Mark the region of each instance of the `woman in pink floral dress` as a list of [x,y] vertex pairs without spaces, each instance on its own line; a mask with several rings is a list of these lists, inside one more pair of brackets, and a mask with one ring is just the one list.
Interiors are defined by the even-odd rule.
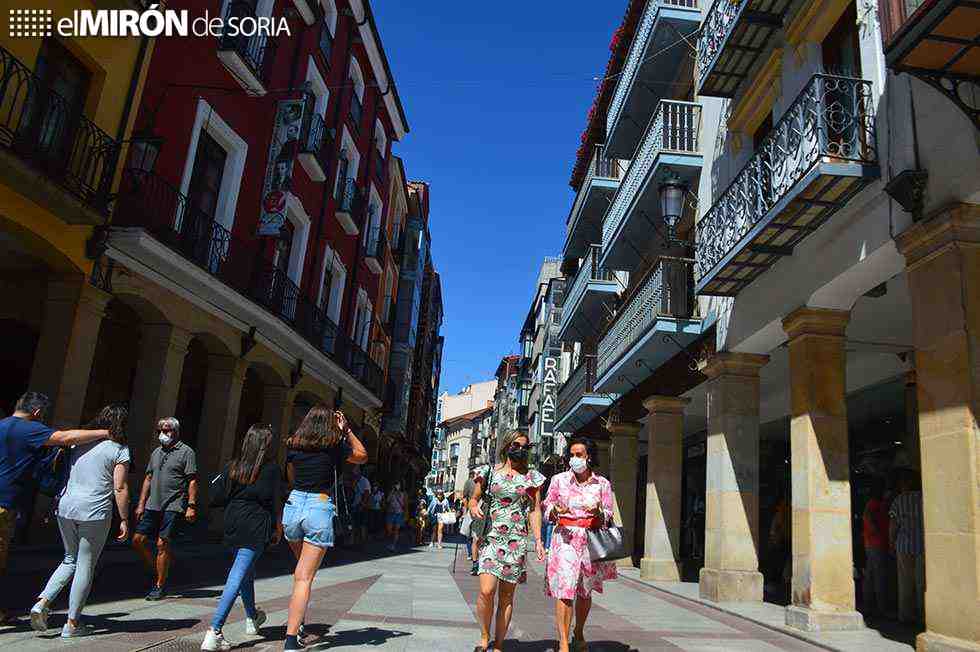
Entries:
[[[480,586],[476,609],[480,618],[482,639],[474,652],[498,652],[502,649],[511,618],[514,594],[517,584],[526,582],[526,557],[528,534],[533,534],[538,560],[543,561],[545,552],[541,539],[541,501],[540,488],[546,478],[535,469],[528,467],[529,441],[527,435],[515,431],[503,439],[500,458],[505,461],[491,469],[484,467],[475,477],[476,485],[468,506],[474,519],[484,518],[482,505],[486,505],[490,527],[485,537],[481,537],[478,567]],[[498,602],[496,610],[497,619],[494,640],[491,645],[490,632],[494,611],[494,597]],[[483,500],[485,490],[487,501]]]
[[[558,652],[580,652],[588,649],[583,631],[592,603],[592,591],[603,592],[603,581],[617,578],[615,562],[592,562],[587,547],[587,529],[607,526],[613,519],[613,495],[610,483],[607,479],[594,473],[592,469],[598,465],[598,452],[594,442],[585,438],[575,438],[570,441],[566,454],[571,470],[556,475],[552,478],[546,499],[543,503],[546,518],[556,524],[548,557],[545,586],[545,594],[556,599],[556,622],[559,638]],[[570,648],[569,635],[573,610],[575,615],[575,628]]]

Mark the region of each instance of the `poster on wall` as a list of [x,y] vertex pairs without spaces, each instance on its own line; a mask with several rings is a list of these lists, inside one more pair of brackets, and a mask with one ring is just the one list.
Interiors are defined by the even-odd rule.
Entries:
[[281,100],[278,105],[270,148],[262,197],[258,236],[277,236],[286,219],[286,203],[287,195],[291,188],[293,168],[299,148],[299,140],[306,101],[302,99]]

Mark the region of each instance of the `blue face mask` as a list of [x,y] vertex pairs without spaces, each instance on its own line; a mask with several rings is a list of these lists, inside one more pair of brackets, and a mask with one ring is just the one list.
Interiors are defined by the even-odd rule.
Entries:
[[576,457],[571,457],[569,461],[569,466],[573,472],[578,473],[582,473],[588,468],[588,464],[586,458]]

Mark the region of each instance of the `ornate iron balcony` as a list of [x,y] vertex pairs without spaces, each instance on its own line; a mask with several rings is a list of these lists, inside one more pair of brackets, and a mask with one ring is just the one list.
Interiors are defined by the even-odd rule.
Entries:
[[763,55],[774,33],[780,28],[790,0],[715,0],[704,19],[698,42],[696,77],[699,95],[732,97],[756,60]]
[[[269,35],[260,32],[250,36],[242,34],[220,36],[218,40],[218,50],[222,52],[235,52],[246,67],[248,72],[253,76],[258,83],[259,88],[251,89],[263,95],[269,83],[277,45],[276,40]],[[239,21],[244,18],[257,18],[257,12],[256,3],[252,0],[231,0],[226,10],[224,18],[226,24],[233,18]]]
[[609,371],[611,367],[630,352],[662,317],[677,319],[690,319],[694,313],[693,286],[691,273],[692,259],[662,256],[646,275],[634,287],[630,296],[626,297],[622,306],[598,347],[597,376],[601,378]]
[[239,239],[210,215],[199,209],[172,185],[154,174],[136,169],[126,169],[123,174],[113,216],[113,227],[141,227],[154,236],[157,240],[221,281],[231,289],[252,300],[287,323],[302,337],[348,372],[377,397],[381,398],[383,373],[376,363],[331,321],[323,308],[302,293],[297,285],[280,266],[265,257],[260,241]]
[[0,46],[0,146],[8,150],[29,165],[38,169],[84,203],[100,213],[107,213],[112,184],[120,149],[118,143],[82,114],[83,107],[72,105],[5,49]]
[[387,236],[380,224],[375,224],[370,229],[366,237],[362,242],[362,253],[369,263],[373,261],[376,266],[373,271],[380,273],[383,267],[385,258],[384,254],[387,246]]
[[334,141],[332,134],[326,127],[325,122],[322,116],[312,112],[312,106],[309,106],[310,113],[308,118],[304,121],[304,128],[300,145],[299,156],[300,162],[314,181],[324,181],[328,170],[330,157],[332,153]]
[[625,159],[630,158],[658,101],[671,95],[666,91],[670,87],[689,52],[688,37],[693,37],[701,19],[700,0],[648,0],[641,21],[637,28],[607,113],[606,135],[609,154]]
[[758,147],[756,152],[696,226],[696,273],[698,293],[734,296],[820,225],[879,173],[876,146],[871,82],[859,79],[819,74],[812,78]]
[[321,55],[325,68],[329,69],[332,55],[334,39],[329,27],[327,20],[321,20],[321,27],[319,35],[318,44]]
[[[636,269],[639,256],[637,250],[653,238],[654,232],[650,225],[653,215],[659,218],[660,210],[659,190],[654,178],[661,165],[668,166],[691,185],[699,176],[703,161],[700,154],[701,105],[694,103],[662,100],[652,117],[644,138],[604,219],[602,235],[603,251],[602,263],[615,269]],[[642,211],[644,218],[635,214]]]

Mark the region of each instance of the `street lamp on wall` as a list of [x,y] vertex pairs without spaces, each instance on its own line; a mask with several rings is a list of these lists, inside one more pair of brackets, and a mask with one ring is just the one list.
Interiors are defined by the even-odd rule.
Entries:
[[661,205],[661,213],[667,228],[666,241],[667,247],[687,243],[677,238],[676,231],[679,222],[683,215],[685,198],[688,192],[688,187],[673,170],[668,170],[659,186],[659,193]]
[[164,142],[163,138],[156,135],[150,130],[134,134],[129,144],[127,168],[147,173],[152,173]]

